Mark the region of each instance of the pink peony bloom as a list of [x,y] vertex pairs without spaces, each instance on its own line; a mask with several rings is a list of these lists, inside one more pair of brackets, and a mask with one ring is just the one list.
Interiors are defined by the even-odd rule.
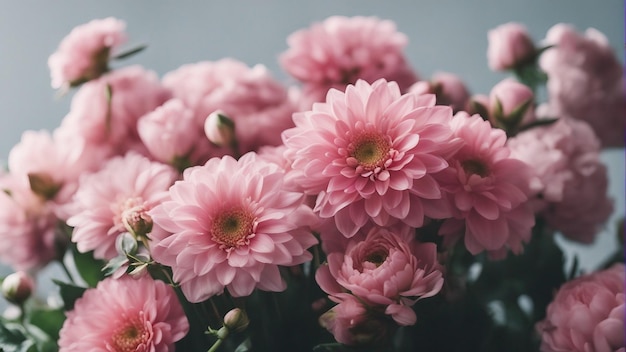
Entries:
[[501,81],[491,89],[489,97],[489,119],[493,126],[503,129],[508,132],[515,130],[520,126],[533,122],[535,120],[534,105],[534,93],[529,87],[510,78]]
[[112,351],[171,352],[175,350],[175,342],[183,338],[189,331],[189,323],[173,289],[163,282],[146,277],[137,280],[127,277],[119,279],[107,278],[97,284],[96,288],[89,289],[75,302],[74,309],[66,313],[67,317],[59,334],[59,352]]
[[416,315],[411,307],[418,299],[434,296],[441,290],[443,284],[442,269],[437,261],[436,245],[431,243],[421,243],[406,240],[384,228],[372,228],[363,241],[350,240],[344,253],[336,252],[327,255],[328,265],[320,267],[316,273],[316,280],[322,289],[329,294],[330,299],[339,303],[354,295],[370,309],[378,310],[391,317],[401,326],[413,325],[416,321]]
[[624,316],[625,312],[624,297],[624,289],[625,273],[624,264],[619,263],[608,269],[580,277],[564,284],[557,292],[552,303],[548,306],[546,318],[535,326],[542,339],[540,350],[543,352],[572,351],[589,352],[604,352],[615,351],[622,352],[626,351]]
[[323,218],[334,217],[338,229],[347,237],[351,237],[370,220],[381,226],[389,226],[396,222],[403,222],[414,227],[421,227],[425,217],[444,218],[450,214],[433,174],[447,167],[445,159],[453,154],[460,145],[454,138],[448,124],[452,116],[451,107],[435,106],[435,95],[400,94],[397,83],[380,80],[371,85],[360,79],[355,86],[349,85],[344,93],[334,89],[329,92],[326,103],[314,105],[313,110],[293,115],[297,127],[286,131],[283,135],[288,154],[293,156],[294,177],[307,194],[318,195],[315,211]]
[[310,28],[297,31],[288,37],[289,49],[280,56],[281,66],[292,76],[304,84],[304,95],[312,102],[324,101],[327,91],[332,88],[343,91],[348,84],[354,84],[359,79],[372,83],[381,78],[397,82],[402,92],[406,92],[409,87],[419,79],[410,67],[403,51],[408,41],[406,35],[397,31],[396,26],[392,21],[379,19],[374,17],[353,17],[333,16],[320,23],[313,24]]
[[[64,134],[79,136],[85,140],[88,146],[106,147],[111,148],[114,154],[123,154],[130,149],[146,152],[137,132],[137,122],[140,117],[156,108],[170,98],[170,92],[162,87],[155,73],[144,69],[139,66],[130,66],[110,73],[87,83],[80,88],[73,98],[70,111],[63,120],[60,128]],[[110,99],[107,98],[109,88],[110,89]]]
[[464,109],[470,97],[468,89],[463,81],[459,77],[454,74],[446,72],[437,72],[432,77],[430,81],[419,81],[412,85],[409,89],[410,92],[417,93],[421,95],[426,94],[435,94],[437,98],[437,105],[448,105],[452,107],[454,112],[456,112]]
[[48,60],[52,81],[52,87],[56,89],[75,86],[90,80],[97,78],[108,70],[108,62],[112,53],[127,40],[124,22],[114,18],[110,17],[103,19],[97,19],[76,27],[62,40],[57,51],[50,56]]
[[534,59],[536,52],[533,42],[524,26],[518,23],[510,22],[499,26],[493,29],[488,32],[488,45],[487,56],[489,68],[494,71],[502,71],[512,69],[519,65]]
[[503,257],[508,247],[516,254],[522,251],[522,242],[529,241],[534,223],[534,213],[527,203],[530,194],[529,185],[532,173],[528,165],[521,161],[510,156],[510,150],[505,146],[506,138],[504,131],[492,128],[488,121],[484,121],[479,115],[469,116],[465,111],[455,115],[451,125],[455,135],[465,142],[464,147],[449,160],[450,167],[437,176],[443,189],[447,192],[454,212],[453,218],[445,221],[440,230],[440,235],[451,236],[448,241],[456,236],[463,236],[466,248],[474,255],[484,250],[491,252],[492,256]]
[[544,217],[550,226],[571,240],[591,244],[603,224],[613,212],[612,203],[607,195],[608,183],[606,169],[599,157],[600,143],[590,127],[583,121],[568,119],[561,119],[548,126],[529,129],[508,140],[508,145],[512,151],[512,155],[530,165],[534,173],[530,188],[536,196],[533,201],[536,213]]
[[291,116],[295,109],[286,89],[270,75],[265,66],[257,65],[251,68],[241,62],[231,59],[224,59],[214,62],[203,62],[185,65],[165,75],[163,79],[164,85],[172,90],[175,97],[182,100],[188,108],[193,110],[198,130],[203,131],[205,121],[209,114],[219,110],[235,122],[235,131],[240,154],[250,151],[255,151],[260,147],[266,145],[278,146],[281,142],[280,132],[293,126]]
[[130,153],[123,157],[116,157],[107,162],[102,169],[95,173],[87,175],[81,179],[72,207],[73,215],[67,220],[67,224],[74,227],[72,238],[80,252],[94,251],[94,257],[100,259],[110,259],[118,255],[115,246],[116,239],[121,233],[130,231],[124,223],[125,211],[131,211],[139,216],[145,214],[164,199],[167,195],[167,190],[177,177],[176,171],[166,165],[151,161],[144,157],[134,153]]
[[595,29],[588,29],[583,36],[578,34],[573,27],[563,24],[557,24],[548,31],[545,41],[546,44],[556,46],[543,53],[540,59],[540,66],[548,75],[547,87],[550,105],[557,117],[575,118],[588,122],[599,137],[604,147],[617,147],[624,146],[624,132],[626,124],[626,96],[622,64],[616,56],[604,35]]
[[201,302],[214,295],[222,293],[225,287],[232,296],[249,296],[255,288],[267,291],[283,291],[286,287],[277,266],[288,266],[300,264],[312,258],[307,249],[317,242],[307,225],[314,218],[311,209],[302,204],[302,194],[282,190],[284,171],[275,164],[264,162],[253,153],[247,153],[237,161],[229,156],[211,159],[203,166],[185,170],[183,180],[175,183],[169,192],[171,198],[149,212],[155,222],[172,235],[163,233],[153,236],[152,254],[156,261],[172,267],[174,280],[179,283],[185,296],[192,302]]

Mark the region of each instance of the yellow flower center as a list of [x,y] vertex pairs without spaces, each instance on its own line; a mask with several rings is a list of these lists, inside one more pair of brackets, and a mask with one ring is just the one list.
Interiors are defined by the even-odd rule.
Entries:
[[236,248],[242,245],[248,244],[249,239],[254,232],[255,226],[255,217],[248,212],[240,208],[236,208],[230,210],[224,211],[214,218],[211,229],[212,239],[226,248]]
[[114,333],[107,347],[111,352],[135,352],[139,346],[149,343],[151,336],[150,332],[147,330],[140,317],[136,317],[130,320]]
[[370,132],[366,132],[357,137],[349,147],[349,155],[354,158],[362,168],[369,171],[382,166],[388,158],[388,155],[392,145],[388,139],[378,133]]

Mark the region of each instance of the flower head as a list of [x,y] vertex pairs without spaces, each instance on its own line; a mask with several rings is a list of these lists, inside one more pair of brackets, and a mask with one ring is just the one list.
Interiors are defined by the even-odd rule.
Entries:
[[33,278],[27,273],[23,271],[19,271],[6,276],[2,282],[1,288],[3,296],[10,302],[20,305],[30,297],[35,288],[35,284]]
[[488,32],[488,48],[487,55],[489,68],[494,71],[502,71],[515,68],[517,66],[531,61],[536,56],[536,51],[533,42],[524,26],[518,23],[510,22],[499,26],[493,29]]

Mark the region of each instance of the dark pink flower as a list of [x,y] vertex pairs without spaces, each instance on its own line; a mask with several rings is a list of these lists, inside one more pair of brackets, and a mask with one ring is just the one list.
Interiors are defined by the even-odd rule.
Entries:
[[112,351],[156,352],[171,352],[175,350],[174,344],[189,332],[189,323],[174,290],[162,281],[154,280],[146,276],[137,280],[127,277],[117,279],[107,278],[97,284],[96,288],[89,289],[75,302],[74,309],[66,313],[67,318],[59,332],[59,352]]
[[524,26],[518,23],[510,22],[501,25],[493,29],[488,32],[488,45],[487,56],[489,68],[494,71],[502,71],[512,69],[518,65],[533,59],[536,52],[533,42]]

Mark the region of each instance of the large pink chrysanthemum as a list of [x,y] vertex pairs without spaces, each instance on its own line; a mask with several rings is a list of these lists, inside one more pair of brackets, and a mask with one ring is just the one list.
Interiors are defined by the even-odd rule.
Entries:
[[127,277],[119,279],[108,278],[98,283],[96,288],[87,290],[75,303],[73,310],[67,313],[67,317],[59,334],[59,352],[105,351],[128,352],[171,352],[175,350],[175,342],[183,338],[189,332],[189,323],[173,289],[163,282],[146,277],[137,280]]
[[123,222],[123,216],[143,215],[164,199],[167,195],[167,190],[177,177],[177,173],[173,169],[166,165],[151,161],[144,157],[134,153],[130,153],[123,157],[116,157],[112,159],[99,171],[82,178],[71,208],[73,215],[67,220],[67,224],[74,227],[72,238],[80,252],[94,251],[94,257],[102,259],[111,259],[117,255],[115,241],[119,234],[128,231]]
[[285,289],[285,284],[280,275],[278,265],[289,266],[299,264],[311,259],[311,254],[306,250],[317,242],[307,225],[313,216],[311,209],[302,204],[302,194],[282,190],[284,171],[277,165],[262,160],[253,153],[248,153],[238,161],[229,156],[210,159],[204,166],[187,169],[184,174],[184,179],[175,183],[169,191],[171,199],[164,202],[150,212],[154,222],[173,235],[159,234],[153,237],[152,253],[155,260],[172,268],[175,281],[179,283],[187,299],[193,302],[200,302],[227,289],[234,296],[247,296],[256,288],[268,291],[281,291]]
[[316,104],[311,111],[293,115],[296,128],[285,131],[283,138],[288,153],[293,159],[293,172],[298,172],[297,181],[307,194],[319,194],[315,210],[324,218],[334,217],[338,228],[346,237],[351,237],[370,219],[380,226],[387,226],[399,221],[414,227],[420,227],[424,222],[424,217],[443,218],[450,216],[446,203],[441,201],[442,195],[438,184],[432,174],[445,169],[448,165],[445,159],[453,154],[460,145],[453,136],[448,124],[452,116],[452,108],[445,106],[435,106],[435,95],[400,94],[397,83],[380,80],[371,85],[360,79],[354,86],[349,85],[344,93],[334,89],[329,92],[326,103]]
[[486,250],[495,256],[505,255],[507,247],[517,254],[522,251],[522,243],[530,239],[531,229],[534,224],[534,213],[527,203],[530,192],[529,187],[532,174],[528,165],[521,161],[510,157],[510,150],[505,146],[506,136],[503,130],[492,128],[489,122],[484,120],[478,115],[470,116],[464,112],[456,114],[451,124],[455,134],[465,142],[463,147],[450,160],[450,167],[438,175],[443,188],[449,193],[450,202],[454,211],[454,217],[445,221],[439,234],[455,237],[463,234],[466,247],[473,254]]

